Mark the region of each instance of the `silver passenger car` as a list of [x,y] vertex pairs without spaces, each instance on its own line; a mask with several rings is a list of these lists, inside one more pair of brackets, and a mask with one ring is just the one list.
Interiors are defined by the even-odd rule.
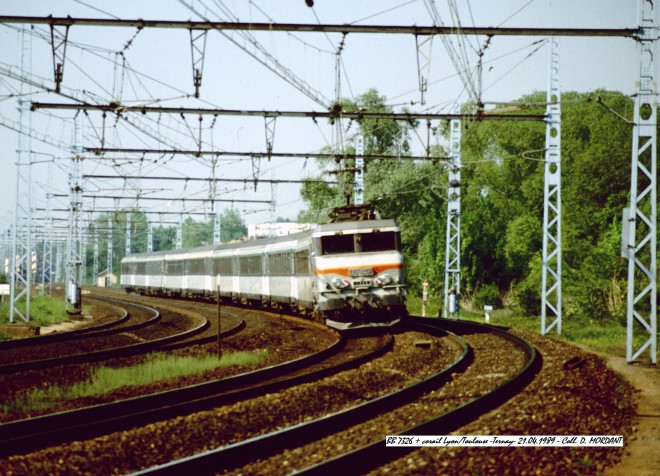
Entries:
[[393,220],[371,220],[321,224],[309,231],[282,237],[223,244],[190,249],[131,254],[122,259],[121,286],[128,292],[155,295],[202,299],[220,299],[231,303],[286,310],[311,317],[337,329],[347,329],[356,327],[393,325],[406,313],[405,304],[406,288],[404,263],[400,248],[400,232]]

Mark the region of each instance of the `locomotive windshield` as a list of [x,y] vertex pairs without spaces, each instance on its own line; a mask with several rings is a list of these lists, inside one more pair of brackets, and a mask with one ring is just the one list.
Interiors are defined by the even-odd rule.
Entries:
[[[320,254],[324,255],[354,253],[389,251],[394,251],[399,249],[399,236],[398,232],[376,232],[352,234],[342,234],[323,236],[320,239]],[[319,247],[319,239],[316,239],[317,250]]]

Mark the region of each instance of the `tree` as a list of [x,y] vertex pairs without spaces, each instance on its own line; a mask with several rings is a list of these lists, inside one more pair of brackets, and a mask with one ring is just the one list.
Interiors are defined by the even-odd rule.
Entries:
[[153,236],[153,251],[169,250],[174,249],[176,245],[176,226],[160,226],[158,227],[154,226],[152,230]]
[[[333,208],[351,203],[352,187],[355,163],[354,159],[342,159],[342,154],[355,155],[354,140],[349,139],[343,150],[338,151],[337,159],[317,158],[318,167],[326,173],[332,171],[340,185],[336,186],[309,182],[303,185],[301,195],[309,205],[309,210],[299,213],[298,222],[321,222],[326,220],[328,212]],[[398,155],[405,156],[410,154],[410,133],[417,123],[404,121],[394,121],[386,119],[361,118],[354,120],[350,120],[343,132],[345,138],[361,134],[364,139],[364,155]],[[386,97],[379,95],[376,89],[371,89],[354,100],[344,99],[334,106],[336,110],[348,112],[380,112],[389,113],[393,112],[392,107],[387,105]],[[367,159],[365,162],[367,190],[370,188],[369,184],[378,184],[394,172],[399,165],[393,161]],[[330,147],[325,147],[322,153],[333,153]],[[352,134],[356,123],[359,129]],[[335,168],[346,170],[337,172]]]
[[[580,314],[603,319],[616,317],[619,307],[620,280],[624,277],[617,256],[621,210],[627,204],[629,187],[631,128],[619,117],[631,113],[631,100],[618,93],[597,90],[598,101],[593,101],[594,94],[563,93],[562,118],[562,212],[563,287],[570,314]],[[464,133],[462,153],[465,166],[462,215],[463,233],[463,256],[467,257],[465,279],[470,287],[494,282],[502,290],[514,285],[518,302],[529,312],[539,312],[540,286],[543,189],[544,125],[532,123],[481,122]],[[519,102],[533,103],[545,101],[545,93],[538,92],[522,97]],[[529,107],[529,113],[544,113],[541,108]],[[491,210],[486,217],[485,204]]]
[[210,245],[213,244],[213,221],[209,220],[205,222],[197,221],[190,217],[188,217],[183,221],[182,228],[182,244],[183,248],[190,248]]
[[244,221],[237,210],[231,209],[226,209],[221,215],[221,240],[223,243],[242,238],[247,236],[247,228]]

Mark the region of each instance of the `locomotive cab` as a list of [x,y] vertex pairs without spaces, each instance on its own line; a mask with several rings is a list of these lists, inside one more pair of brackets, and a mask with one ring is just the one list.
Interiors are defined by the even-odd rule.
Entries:
[[318,226],[313,236],[314,260],[317,294],[317,307],[329,326],[345,329],[352,327],[379,326],[387,326],[396,323],[405,312],[405,271],[400,246],[400,233],[393,220],[374,220],[370,221],[346,223],[334,223]]

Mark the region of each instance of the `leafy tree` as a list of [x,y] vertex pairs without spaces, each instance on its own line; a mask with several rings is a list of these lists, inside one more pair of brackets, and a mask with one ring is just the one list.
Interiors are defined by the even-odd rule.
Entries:
[[[98,253],[99,271],[107,268],[108,262],[108,242],[112,236],[111,244],[112,254],[112,268],[114,272],[119,273],[121,261],[126,254],[127,217],[130,213],[131,221],[129,230],[131,238],[130,249],[131,253],[146,251],[147,233],[147,218],[143,211],[136,210],[122,210],[100,215],[88,229],[90,236],[98,235]],[[92,272],[92,265],[94,257],[94,244],[92,240],[87,246],[85,251],[87,264],[86,277],[93,279]]]
[[192,217],[187,217],[182,224],[182,244],[183,248],[191,248],[213,244],[213,221],[211,220],[204,222],[194,220]]
[[[480,121],[464,124],[462,132],[462,158],[461,185],[462,285],[465,292],[491,298],[505,290],[513,290],[512,301],[529,314],[540,313],[540,305],[545,137],[545,123],[528,121]],[[621,319],[625,268],[619,256],[621,208],[627,207],[629,190],[631,127],[620,117],[631,117],[632,101],[620,93],[597,91],[589,94],[564,92],[562,108],[562,214],[563,285],[566,315],[605,319]],[[433,289],[441,290],[444,276],[447,176],[443,165],[405,161],[371,162],[365,174],[367,201],[377,204],[383,216],[396,218],[401,227],[410,286],[415,293],[425,277]],[[414,125],[381,120],[362,119],[348,125],[347,134],[356,125],[365,138],[365,151],[369,154],[409,154],[407,139]],[[341,187],[308,183],[303,189],[303,197],[310,206],[308,211],[301,214],[307,221],[318,221],[327,208],[346,203]],[[342,110],[391,111],[384,98],[373,89],[353,101],[343,101],[338,105]],[[546,92],[535,92],[519,98],[529,114],[545,114]],[[328,160],[319,162],[322,169],[338,168]],[[448,128],[440,124],[438,132],[448,136]],[[445,155],[438,149],[429,154],[439,157]],[[341,178],[350,185],[351,173]],[[343,152],[352,153],[353,149],[349,147]]]
[[157,251],[174,249],[176,245],[176,226],[162,226],[158,227],[154,226],[152,230],[153,238],[153,250]]
[[[631,100],[618,93],[597,91],[598,101],[593,101],[594,94],[564,93],[562,111],[562,213],[563,287],[569,313],[604,319],[616,318],[620,313],[620,280],[624,277],[618,264],[619,223],[622,209],[628,202],[630,167],[630,128],[619,116],[630,115]],[[467,257],[464,278],[468,284],[477,287],[485,283],[495,283],[502,290],[513,284],[517,301],[528,313],[540,312],[540,286],[543,189],[544,125],[532,123],[483,122],[465,132],[463,143],[463,164],[468,163],[466,169],[463,207],[464,241],[463,256]],[[545,101],[545,92],[521,97],[520,102],[532,103]],[[472,208],[486,201],[493,211],[488,221],[480,209]],[[487,264],[493,262],[495,256],[497,265],[488,271]],[[542,109],[531,107],[528,112],[544,113]]]
[[[321,222],[326,220],[328,212],[335,207],[351,203],[352,187],[355,163],[354,159],[342,159],[342,154],[355,155],[355,148],[351,141],[343,150],[337,152],[337,160],[317,158],[320,169],[326,173],[332,171],[340,185],[321,184],[309,182],[303,185],[301,192],[302,197],[309,205],[308,210],[301,212],[298,217],[298,222]],[[386,119],[361,118],[349,121],[343,134],[348,138],[351,134],[361,134],[364,138],[364,155],[398,155],[405,156],[410,154],[410,133],[417,124]],[[378,94],[377,90],[371,89],[354,100],[344,99],[334,106],[337,110],[348,112],[375,112],[390,113],[394,110],[388,105],[385,97]],[[396,170],[399,164],[392,161],[366,159],[365,164],[365,182],[369,191],[370,184],[379,184]],[[327,153],[334,152],[327,146],[322,152]],[[349,172],[336,172],[336,169],[345,169]],[[353,133],[355,123],[358,130]]]
[[247,228],[244,221],[237,210],[231,209],[226,209],[221,215],[221,242],[228,242],[247,236]]

